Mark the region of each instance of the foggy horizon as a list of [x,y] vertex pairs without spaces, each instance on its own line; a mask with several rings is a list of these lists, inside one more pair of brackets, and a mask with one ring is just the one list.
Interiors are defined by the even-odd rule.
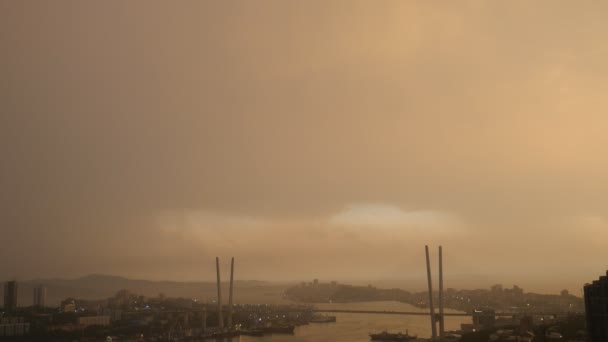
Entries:
[[567,288],[573,294],[608,270],[608,160],[604,152],[608,142],[606,43],[608,3],[528,2],[489,2],[435,3],[420,1],[257,1],[118,2],[36,1],[0,2],[1,88],[0,147],[3,158],[0,174],[3,243],[0,252],[0,279],[74,278],[89,274],[115,275],[133,279],[213,282],[217,255],[225,272],[230,257],[236,257],[235,280],[288,281],[333,280],[363,284],[385,282],[410,291],[425,289],[424,245],[444,247],[445,287],[476,289],[499,283],[509,287],[515,284],[530,292],[555,293]]
[[[474,290],[483,289],[487,290],[494,285],[501,285],[505,288],[520,287],[527,293],[552,294],[558,294],[563,290],[567,290],[574,296],[581,297],[582,287],[575,282],[569,281],[566,277],[558,278],[558,282],[547,287],[545,278],[538,276],[530,278],[515,278],[508,276],[469,274],[443,274],[446,279],[446,288],[452,288],[458,290]],[[369,279],[363,277],[339,279],[329,278],[325,279],[320,278],[266,279],[247,278],[243,279],[235,278],[235,282],[258,282],[270,284],[287,284],[298,285],[304,282],[309,283],[315,279],[322,283],[329,283],[335,280],[339,285],[366,286],[370,285],[382,289],[396,288],[411,292],[427,292],[426,274],[419,272],[415,275],[405,278]],[[118,277],[132,281],[167,282],[174,283],[216,283],[216,279],[210,276],[205,278],[165,278],[161,277],[155,278],[132,277],[128,275],[89,273],[72,276],[53,276],[42,278],[20,278],[12,277],[0,280],[1,281],[15,280],[19,282],[26,282],[32,284],[40,284],[45,285],[44,281],[65,280],[76,280],[88,277]],[[225,278],[221,279],[222,286],[228,286],[229,280]],[[437,270],[433,268],[433,277],[437,276]],[[227,273],[222,276],[227,276]]]

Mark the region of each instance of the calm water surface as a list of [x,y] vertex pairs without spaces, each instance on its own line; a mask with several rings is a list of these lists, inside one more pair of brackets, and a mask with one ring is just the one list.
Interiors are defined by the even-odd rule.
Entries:
[[[314,323],[304,326],[296,327],[295,335],[282,335],[278,334],[261,337],[252,337],[244,336],[231,340],[237,342],[309,342],[316,341],[357,342],[370,342],[369,333],[387,330],[391,332],[404,332],[408,329],[410,334],[415,334],[421,337],[430,337],[431,331],[429,316],[386,315],[376,314],[360,314],[336,313],[337,323]],[[424,312],[426,311],[404,303],[394,302],[365,302],[363,303],[333,304],[315,304],[320,309],[325,309],[391,311],[409,311]],[[461,323],[470,323],[471,317],[445,317],[446,330],[459,329]],[[452,310],[446,310],[446,312],[459,312]]]

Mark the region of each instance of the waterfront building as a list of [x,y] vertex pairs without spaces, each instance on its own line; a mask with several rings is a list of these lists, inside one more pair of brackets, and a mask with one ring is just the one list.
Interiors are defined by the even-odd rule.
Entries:
[[8,317],[0,319],[0,337],[8,337],[21,336],[29,334],[30,330],[30,323],[25,322],[23,317]]
[[109,326],[110,324],[110,316],[84,316],[78,318],[78,325],[82,327],[93,326]]
[[605,275],[589,284],[584,285],[584,294],[587,328],[589,340],[591,342],[603,342],[608,341],[608,271]]
[[496,322],[495,311],[492,309],[486,309],[482,310],[473,310],[473,324],[478,330],[483,329],[493,328]]

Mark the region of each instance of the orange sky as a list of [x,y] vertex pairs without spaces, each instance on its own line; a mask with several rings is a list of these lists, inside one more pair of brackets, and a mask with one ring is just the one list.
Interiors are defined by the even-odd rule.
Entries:
[[[608,123],[606,95],[608,88],[607,4],[551,1],[468,2],[388,1],[51,1],[0,1],[0,94],[0,150],[3,160],[0,175],[3,247],[0,251],[0,278],[27,278],[105,273],[152,279],[213,279],[213,256],[238,257],[239,278],[287,280],[319,278],[367,282],[382,279],[424,279],[423,245],[445,245],[447,281],[451,276],[456,286],[486,285],[496,281],[542,291],[577,290],[607,269],[608,213]],[[421,287],[422,281],[412,280],[402,286]]]

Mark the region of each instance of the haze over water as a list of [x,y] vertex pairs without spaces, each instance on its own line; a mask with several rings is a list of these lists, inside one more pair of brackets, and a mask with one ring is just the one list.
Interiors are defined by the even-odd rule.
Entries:
[[[407,328],[410,334],[418,335],[418,337],[429,337],[431,333],[430,316],[383,315],[375,314],[327,313],[337,317],[337,323],[312,323],[308,325],[297,327],[294,336],[284,335],[273,335],[260,338],[244,336],[240,337],[240,341],[247,342],[263,341],[282,342],[314,342],[318,341],[347,342],[369,342],[369,333],[381,332],[385,330],[392,332],[401,332],[405,333]],[[360,303],[336,304],[315,304],[317,308],[324,309],[387,311],[401,311],[428,312],[408,304],[397,302],[364,302]],[[445,321],[446,330],[460,329],[460,323],[471,323],[471,317],[451,316],[446,316]],[[453,310],[445,310],[446,313],[458,312]]]

